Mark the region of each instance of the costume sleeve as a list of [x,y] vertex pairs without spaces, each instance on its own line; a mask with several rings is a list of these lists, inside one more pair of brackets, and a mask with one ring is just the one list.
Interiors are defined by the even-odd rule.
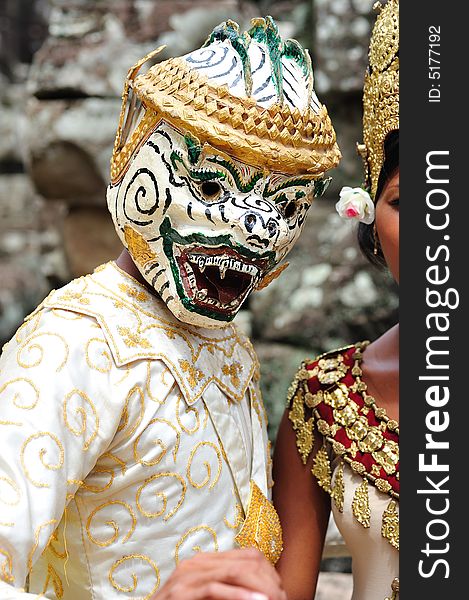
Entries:
[[313,450],[315,442],[316,424],[315,416],[310,403],[307,399],[311,396],[307,386],[307,381],[311,376],[310,372],[306,369],[306,364],[302,363],[294,378],[288,391],[287,404],[287,410],[289,419],[296,434],[296,441],[297,449],[304,465],[306,464]]
[[1,599],[29,597],[23,589],[32,566],[47,545],[61,519],[67,504],[112,439],[119,424],[122,409],[118,407],[118,399],[111,398],[112,358],[100,328],[92,318],[75,313],[59,310],[39,310],[24,323],[15,336],[5,347],[0,362],[0,429],[2,442],[0,456],[0,595]]

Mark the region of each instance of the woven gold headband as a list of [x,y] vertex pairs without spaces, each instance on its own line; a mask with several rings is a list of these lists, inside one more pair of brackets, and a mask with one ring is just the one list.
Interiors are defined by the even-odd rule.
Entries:
[[[249,165],[290,174],[308,173],[320,177],[328,170],[336,166],[341,156],[336,141],[335,133],[326,108],[322,105],[316,114],[310,107],[301,111],[297,108],[292,109],[285,104],[274,104],[267,108],[261,108],[252,97],[240,97],[232,95],[226,86],[216,86],[204,75],[194,69],[182,58],[172,58],[151,67],[146,74],[138,75],[138,70],[145,61],[157,53],[159,49],[130,69],[125,87],[122,112],[111,164],[111,179],[114,184],[122,177],[132,156],[151,134],[160,121],[164,120],[183,132],[189,132],[199,139]],[[130,92],[143,103],[145,115],[127,140],[123,134],[127,99]]]
[[389,0],[384,6],[378,3],[374,7],[381,7],[372,33],[369,50],[369,67],[365,76],[363,103],[363,137],[364,143],[356,146],[364,161],[365,169],[365,183],[374,199],[376,194],[379,176],[384,162],[384,144],[386,137],[391,131],[399,129],[399,5],[398,0]]

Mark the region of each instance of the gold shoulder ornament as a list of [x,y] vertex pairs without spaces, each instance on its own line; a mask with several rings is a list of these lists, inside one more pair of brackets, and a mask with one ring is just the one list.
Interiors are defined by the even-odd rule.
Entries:
[[[369,342],[362,342],[350,347],[326,354],[315,361],[305,361],[296,375],[289,391],[288,415],[296,435],[296,443],[302,462],[306,465],[313,451],[316,433],[321,436],[322,444],[312,460],[311,471],[319,486],[330,495],[339,512],[344,512],[344,464],[361,477],[361,483],[355,488],[351,509],[356,520],[365,528],[369,528],[373,516],[369,499],[369,486],[373,485],[378,491],[389,496],[390,500],[381,516],[381,534],[394,548],[399,549],[399,517],[398,510],[399,488],[399,462],[398,423],[387,417],[384,410],[376,406],[374,399],[367,392],[366,383],[361,379],[362,371],[360,366],[364,350]],[[340,458],[334,478],[330,459],[335,456]],[[360,458],[366,455],[368,460],[362,462]],[[366,467],[367,463],[372,463],[371,469]]]

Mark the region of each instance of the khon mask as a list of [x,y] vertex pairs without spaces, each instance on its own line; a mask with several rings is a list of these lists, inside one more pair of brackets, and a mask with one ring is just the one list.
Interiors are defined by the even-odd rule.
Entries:
[[237,25],[229,21],[216,28],[202,48],[184,56],[156,64],[144,74],[137,74],[148,56],[129,71],[111,167],[111,183],[108,189],[108,205],[118,234],[142,275],[179,320],[202,327],[220,327],[232,320],[251,291],[264,286],[280,272],[279,265],[298,239],[313,198],[321,195],[329,182],[323,174],[338,163],[340,156],[333,128],[325,108],[314,93],[312,68],[308,53],[294,40],[282,41],[272,18],[254,20],[250,31],[241,34]]

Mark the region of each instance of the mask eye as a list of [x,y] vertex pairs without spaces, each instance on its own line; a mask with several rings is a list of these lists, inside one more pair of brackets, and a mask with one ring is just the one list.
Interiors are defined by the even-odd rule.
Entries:
[[288,219],[292,218],[295,214],[297,209],[297,206],[295,201],[289,201],[285,206],[283,212],[284,216]]
[[222,192],[222,188],[220,184],[216,181],[206,181],[200,184],[200,189],[201,193],[206,201],[213,202],[218,200]]

